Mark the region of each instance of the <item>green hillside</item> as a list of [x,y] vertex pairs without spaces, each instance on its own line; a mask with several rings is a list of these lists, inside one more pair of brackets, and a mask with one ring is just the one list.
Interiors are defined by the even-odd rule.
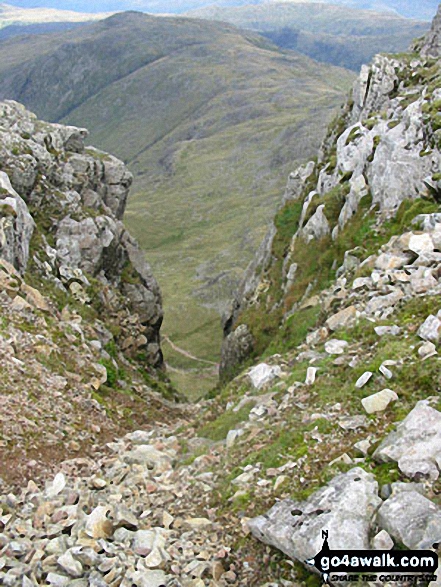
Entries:
[[[0,44],[1,97],[18,99],[44,118],[87,127],[91,130],[91,142],[124,158],[136,177],[126,216],[127,225],[141,243],[163,290],[166,316],[163,330],[176,345],[202,359],[217,362],[221,343],[220,316],[253,253],[280,198],[287,174],[297,162],[309,156],[318,144],[327,121],[354,78],[344,70],[322,66],[299,54],[284,54],[257,34],[241,32],[228,25],[184,18],[158,18],[128,12],[90,26],[55,35],[15,39]],[[176,370],[174,377],[188,379],[188,373],[181,370],[203,368],[204,379],[196,377],[198,387],[207,388],[215,379],[212,366],[189,358],[165,345],[166,359]]]
[[407,49],[412,40],[423,35],[429,27],[429,23],[416,20],[407,19],[392,13],[381,12],[325,3],[301,2],[275,2],[229,8],[212,6],[190,12],[189,15],[212,20],[228,22],[236,26],[260,32],[281,48],[296,50],[318,60],[353,69],[358,70],[363,63],[368,63],[377,52],[401,52]]

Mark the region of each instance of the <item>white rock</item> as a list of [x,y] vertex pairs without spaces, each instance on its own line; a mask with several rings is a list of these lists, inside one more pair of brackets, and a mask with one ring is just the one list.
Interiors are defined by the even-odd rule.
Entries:
[[324,347],[326,352],[331,355],[340,355],[344,353],[347,346],[348,346],[348,342],[343,340],[333,339],[330,340],[326,342]]
[[71,576],[77,578],[82,576],[83,572],[83,568],[81,563],[73,558],[72,553],[68,550],[56,560],[61,569],[67,573]]
[[369,277],[359,277],[361,278],[356,278],[353,283],[352,288],[354,290],[360,289],[365,287],[368,288],[373,285],[372,284],[372,279]]
[[392,379],[393,375],[393,374],[388,368],[386,365],[382,364],[379,369],[380,372],[388,379]]
[[237,429],[233,430],[230,430],[227,435],[226,442],[226,447],[229,449],[233,447],[236,442],[237,439],[242,435],[243,435],[243,429]]
[[318,370],[317,368],[313,367],[308,367],[305,382],[306,385],[313,385],[316,379],[316,374]]
[[63,491],[66,486],[66,479],[63,473],[59,472],[55,477],[52,483],[48,486],[46,490],[46,494],[48,498],[52,498],[58,495]]
[[437,355],[436,347],[433,343],[428,341],[423,344],[418,350],[419,355],[423,360],[431,357],[435,355]]
[[371,378],[373,374],[372,372],[368,371],[367,371],[359,378],[355,384],[356,388],[361,389]]
[[364,408],[368,414],[372,414],[378,412],[384,411],[391,402],[398,400],[398,396],[393,390],[385,389],[381,391],[365,398],[361,402]]
[[396,325],[392,325],[394,326],[378,326],[374,328],[375,331],[378,336],[382,336],[387,335],[397,336],[401,334],[401,328]]
[[248,374],[252,384],[256,389],[260,390],[265,386],[270,383],[281,375],[281,368],[278,366],[271,366],[265,363],[262,363],[249,370]]
[[434,250],[434,244],[429,234],[423,234],[419,235],[412,235],[409,241],[408,249],[419,255],[421,254],[433,252]]

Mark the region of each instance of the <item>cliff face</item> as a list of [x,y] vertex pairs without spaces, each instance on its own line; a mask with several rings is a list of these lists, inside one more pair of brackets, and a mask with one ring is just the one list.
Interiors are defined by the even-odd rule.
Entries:
[[0,360],[2,368],[0,387],[0,479],[15,480],[47,473],[62,459],[92,455],[97,444],[106,442],[115,435],[156,419],[157,410],[167,413],[163,397],[174,400],[177,396],[164,375],[159,333],[163,314],[159,287],[139,248],[124,227],[122,219],[132,178],[123,163],[110,155],[85,146],[87,130],[41,122],[17,102],[0,102]]
[[160,290],[136,243],[125,229],[122,221],[132,177],[122,162],[109,155],[85,146],[87,130],[44,123],[15,102],[5,102],[0,105],[0,172],[2,208],[0,250],[0,257],[9,262],[24,276],[28,272],[35,278],[47,283],[56,290],[71,295],[82,304],[93,307],[110,316],[123,313],[136,317],[138,333],[136,339],[123,329],[119,336],[125,347],[135,353],[143,353],[148,365],[157,368],[162,366],[162,356],[159,343],[159,331],[163,316]]
[[[317,158],[291,174],[281,207],[234,301],[231,313],[225,317],[225,340],[223,345],[221,370],[225,377],[252,352],[259,355],[276,337],[289,338],[295,329],[296,315],[309,307],[308,328],[314,326],[318,314],[311,310],[319,301],[308,302],[336,277],[346,271],[355,271],[363,260],[380,244],[387,241],[389,219],[405,216],[408,220],[419,211],[431,210],[441,190],[441,113],[441,79],[437,57],[440,53],[439,38],[441,27],[440,10],[429,32],[414,48],[412,53],[399,56],[378,55],[370,66],[364,66],[349,98],[339,115],[330,127]],[[364,232],[377,233],[379,238],[371,245],[359,235]]]

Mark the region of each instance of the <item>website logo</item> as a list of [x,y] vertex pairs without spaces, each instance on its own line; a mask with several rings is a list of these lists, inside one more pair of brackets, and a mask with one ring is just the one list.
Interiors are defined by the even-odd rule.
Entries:
[[397,551],[367,550],[330,550],[328,540],[328,531],[322,531],[324,542],[321,551],[314,557],[305,561],[309,565],[317,569],[326,583],[341,581],[368,581],[379,580],[383,582],[398,581],[431,581],[436,580],[435,573],[438,567],[438,556],[436,552],[419,550]]

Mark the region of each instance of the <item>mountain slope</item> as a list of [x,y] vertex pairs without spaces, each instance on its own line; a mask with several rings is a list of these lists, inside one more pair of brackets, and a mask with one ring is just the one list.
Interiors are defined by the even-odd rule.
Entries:
[[406,50],[414,39],[423,35],[428,30],[428,23],[403,18],[397,15],[322,3],[298,2],[276,2],[229,8],[213,6],[193,11],[188,14],[195,17],[228,22],[236,26],[260,32],[280,47],[299,51],[315,59],[350,68],[358,71],[362,64],[369,62],[377,52],[400,52]]
[[[256,33],[243,33],[228,25],[181,18],[157,18],[129,12],[65,34],[8,41],[0,45],[0,96],[19,99],[42,116],[88,127],[94,143],[124,159],[136,177],[125,220],[145,249],[163,288],[166,309],[165,331],[177,345],[204,359],[217,362],[221,339],[219,316],[252,255],[274,208],[288,162],[305,158],[316,148],[330,114],[351,82],[352,75],[340,69],[325,68],[298,54],[283,54]],[[169,350],[169,360],[176,369],[205,367]],[[146,232],[146,222],[155,228]]]

